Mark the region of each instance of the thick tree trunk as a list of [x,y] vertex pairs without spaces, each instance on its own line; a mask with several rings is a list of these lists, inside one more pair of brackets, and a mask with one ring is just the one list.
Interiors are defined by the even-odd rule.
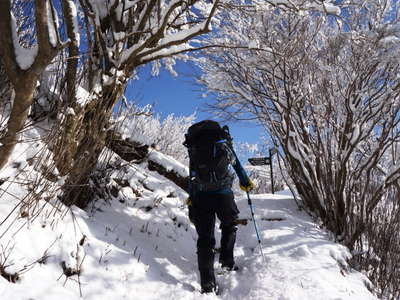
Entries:
[[7,163],[16,144],[18,140],[18,133],[22,130],[28,115],[28,114],[32,101],[36,83],[36,78],[32,78],[29,83],[28,83],[23,86],[17,86],[15,89],[15,95],[14,102],[10,116],[7,125],[7,130],[4,136],[0,140],[0,169],[2,169]]
[[[103,91],[102,97],[96,99],[92,99],[88,105],[82,111],[82,116],[75,118],[76,121],[69,130],[74,130],[74,134],[63,135],[62,140],[58,143],[63,147],[62,151],[68,154],[70,168],[62,170],[68,177],[62,198],[62,202],[67,205],[76,205],[83,208],[91,201],[92,196],[90,191],[89,180],[91,174],[95,169],[101,153],[106,143],[108,127],[114,105],[122,94],[123,85],[114,85],[106,86]],[[65,157],[59,155],[57,159],[57,165],[62,164]],[[73,136],[73,139],[63,139],[69,136]]]
[[[107,111],[99,111],[87,112],[80,126],[75,126],[75,135],[79,139],[65,140],[63,145],[64,149],[64,153],[68,154],[68,159],[72,160],[67,163],[71,164],[70,169],[63,171],[68,173],[67,183],[64,187],[64,193],[62,199],[63,203],[69,206],[74,205],[83,208],[90,202],[91,198],[89,183],[89,177],[94,170],[98,161],[100,155],[104,147],[106,138],[106,127],[109,119]],[[63,162],[63,157],[58,157],[58,164]],[[68,134],[63,137],[68,137]]]

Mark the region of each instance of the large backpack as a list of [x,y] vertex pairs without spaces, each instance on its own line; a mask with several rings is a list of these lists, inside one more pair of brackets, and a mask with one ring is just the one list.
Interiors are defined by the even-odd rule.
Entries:
[[229,131],[226,126],[222,128],[217,122],[209,120],[205,120],[191,126],[185,136],[185,140],[184,144],[188,149],[190,164],[190,173],[191,183],[197,191],[215,191],[223,189],[232,185],[233,175],[230,169],[230,164],[232,164],[234,159],[234,155],[230,147],[230,139]]

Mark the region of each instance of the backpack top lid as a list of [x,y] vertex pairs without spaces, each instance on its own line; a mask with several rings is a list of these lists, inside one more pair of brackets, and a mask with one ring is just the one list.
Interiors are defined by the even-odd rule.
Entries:
[[188,147],[201,143],[208,142],[206,141],[213,142],[226,138],[226,135],[224,131],[221,127],[218,122],[210,120],[204,120],[190,126],[188,130],[187,134],[185,134],[185,141],[183,144]]

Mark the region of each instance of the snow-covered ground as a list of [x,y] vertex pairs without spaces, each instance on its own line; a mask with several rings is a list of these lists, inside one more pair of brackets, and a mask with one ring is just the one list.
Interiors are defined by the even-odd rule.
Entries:
[[[17,283],[11,283],[0,276],[0,299],[37,300],[69,300],[80,299],[95,300],[114,299],[269,299],[284,300],[317,299],[342,299],[361,300],[376,299],[366,288],[367,280],[363,275],[348,268],[346,260],[350,255],[346,248],[330,241],[327,233],[319,228],[303,211],[299,211],[292,197],[287,193],[252,195],[258,227],[261,233],[265,262],[262,258],[252,222],[239,228],[235,254],[237,263],[242,269],[237,272],[216,276],[223,293],[219,295],[201,295],[197,269],[195,228],[188,221],[186,208],[183,204],[186,194],[171,182],[154,172],[150,172],[144,163],[140,165],[125,164],[113,174],[121,176],[126,180],[119,188],[118,195],[98,202],[86,211],[73,207],[62,220],[49,202],[35,221],[27,222],[27,218],[22,218],[20,208],[16,209],[7,220],[2,222],[23,196],[25,187],[16,182],[11,182],[12,166],[0,174],[0,179],[9,177],[8,181],[1,183],[0,189],[7,187],[7,193],[0,191],[0,240],[1,246],[0,261],[10,273],[24,269]],[[242,218],[250,218],[250,212],[245,194],[235,196]],[[74,275],[67,278],[63,273],[62,264],[66,267],[81,268],[80,276]],[[21,154],[33,152],[30,146],[13,159],[24,161],[28,157]],[[17,217],[10,230],[5,231],[13,218]]]

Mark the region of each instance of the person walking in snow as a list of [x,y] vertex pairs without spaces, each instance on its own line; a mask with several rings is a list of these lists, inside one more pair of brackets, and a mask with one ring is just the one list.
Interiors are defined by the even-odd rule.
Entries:
[[220,245],[221,247],[219,259],[222,268],[230,271],[238,269],[235,263],[233,253],[236,236],[238,215],[239,211],[234,200],[232,186],[235,171],[239,179],[241,189],[248,192],[253,188],[253,184],[242,167],[232,147],[232,140],[227,126],[221,127],[217,122],[210,120],[205,120],[191,126],[185,136],[184,145],[188,148],[189,158],[189,197],[188,201],[189,209],[189,218],[194,223],[198,235],[197,246],[198,266],[200,275],[201,293],[217,292],[217,288],[214,271],[214,256],[215,238],[214,231],[216,215],[220,221],[221,237]]

